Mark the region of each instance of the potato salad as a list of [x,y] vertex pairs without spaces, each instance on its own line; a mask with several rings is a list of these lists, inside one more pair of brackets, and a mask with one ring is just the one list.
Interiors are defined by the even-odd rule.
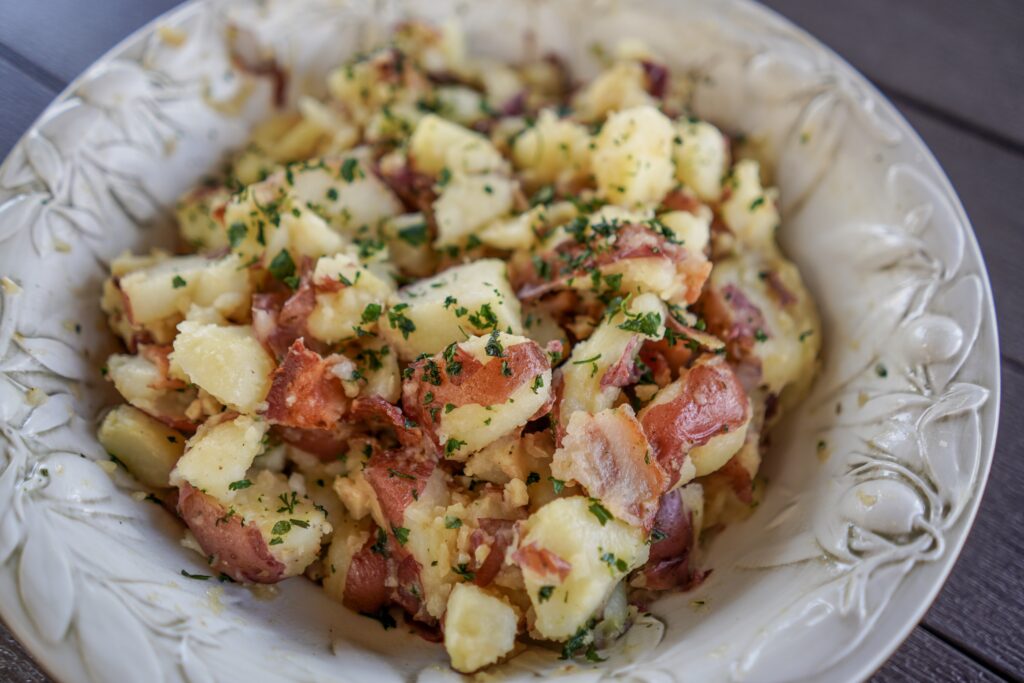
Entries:
[[777,247],[777,193],[752,144],[694,116],[689,109],[691,81],[636,41],[602,53],[604,71],[582,83],[553,55],[511,64],[470,56],[458,29],[407,22],[384,43],[330,72],[324,99],[306,97],[262,124],[219,173],[183,196],[177,208],[178,253],[124,254],[112,261],[100,302],[125,349],[106,360],[104,372],[125,401],[103,418],[98,437],[111,455],[183,521],[186,545],[198,551],[213,575],[246,584],[270,584],[300,575],[321,584],[331,599],[391,629],[401,624],[445,647],[455,670],[469,673],[502,661],[530,645],[554,648],[563,658],[595,661],[661,591],[692,589],[708,575],[700,560],[702,535],[747,516],[762,493],[758,472],[770,426],[805,393],[815,371],[820,332],[814,305],[795,267]]

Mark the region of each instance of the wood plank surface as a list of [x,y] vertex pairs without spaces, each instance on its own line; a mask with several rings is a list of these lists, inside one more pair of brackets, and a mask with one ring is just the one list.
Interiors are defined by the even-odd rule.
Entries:
[[[801,0],[764,0],[834,48],[882,87],[918,130],[950,176],[972,220],[989,269],[998,308],[1003,358],[1003,412],[994,468],[976,525],[946,587],[919,627],[872,681],[977,681],[1024,680],[1024,541],[1017,530],[1024,528],[1024,409],[1024,281],[1016,260],[1024,256],[1024,106],[1024,3],[1020,0],[902,0],[850,0],[824,3]],[[132,30],[176,4],[175,0],[0,0],[0,155],[1,159],[56,92]],[[0,681],[35,683],[48,680],[0,625]]]
[[911,98],[943,116],[958,119],[992,137],[1024,150],[1024,3],[1019,0],[927,0],[912,2],[904,0],[861,0],[842,2],[810,2],[806,0],[763,0],[765,4],[785,15],[823,41],[887,91]]
[[912,683],[938,682],[997,683],[1003,680],[1000,676],[988,670],[935,636],[918,627],[883,668],[870,679],[874,683]]

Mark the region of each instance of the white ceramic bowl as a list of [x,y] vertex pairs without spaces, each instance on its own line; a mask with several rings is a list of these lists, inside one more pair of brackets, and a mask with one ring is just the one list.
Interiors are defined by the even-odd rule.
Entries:
[[[268,0],[257,2],[191,2],[140,31],[105,56],[48,108],[0,169],[0,292],[0,613],[19,639],[60,681],[439,681],[459,678],[445,666],[443,648],[352,614],[301,579],[285,582],[275,600],[257,599],[242,587],[184,579],[180,571],[202,572],[169,514],[131,494],[134,483],[118,471],[112,477],[93,461],[107,458],[93,436],[96,414],[114,399],[98,370],[113,346],[97,303],[106,260],[121,250],[171,242],[167,208],[270,110],[270,85],[241,76],[226,58],[226,28],[231,22],[252,31],[291,71],[289,94],[320,87],[325,69],[371,43],[399,18],[414,13],[437,21],[459,14],[475,51],[514,60],[526,50],[556,51],[584,76],[595,70],[588,46],[641,36],[674,67],[694,74],[696,112],[726,128],[759,137],[773,158],[785,216],[780,236],[818,299],[825,323],[824,367],[810,399],[772,434],[767,497],[753,517],[715,539],[706,560],[715,572],[696,592],[665,597],[605,664],[576,666],[576,680],[852,680],[865,677],[894,650],[926,610],[952,566],[976,511],[990,464],[998,412],[998,350],[990,287],[967,219],[947,179],[913,130],[867,82],[827,49],[770,12],[743,0],[385,2]],[[550,653],[526,652],[499,670],[512,679],[563,668]]]

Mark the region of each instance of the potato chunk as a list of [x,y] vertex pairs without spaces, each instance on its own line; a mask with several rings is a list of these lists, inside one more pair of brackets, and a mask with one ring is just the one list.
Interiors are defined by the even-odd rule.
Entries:
[[509,284],[506,265],[498,259],[482,259],[469,264],[452,267],[431,278],[420,281],[390,296],[385,320],[380,325],[382,334],[404,360],[411,360],[423,353],[432,354],[439,352],[451,343],[461,341],[475,334],[484,334],[495,328],[515,334],[522,334],[520,305]]
[[229,486],[234,482],[243,480],[254,459],[263,450],[262,440],[268,429],[267,422],[247,416],[239,416],[234,419],[213,424],[205,423],[188,442],[188,448],[171,474],[170,483],[176,485],[186,482],[222,501],[233,501],[237,493]]
[[429,174],[435,175],[447,168],[451,173],[478,174],[504,170],[508,166],[499,152],[489,140],[478,133],[431,114],[420,120],[410,140],[410,154],[417,170]]
[[530,516],[525,523],[519,546],[513,557],[522,569],[525,587],[536,615],[534,628],[542,637],[554,640],[564,640],[575,634],[605,603],[615,587],[630,571],[646,562],[649,553],[642,531],[614,518],[596,503],[582,496],[554,500]]
[[139,410],[127,405],[121,405],[116,407],[105,416],[98,433],[99,441],[107,451],[118,458],[133,476],[146,486],[157,488],[170,487],[169,479],[170,473],[185,449],[185,439],[181,434]]
[[394,284],[387,275],[365,266],[353,255],[348,252],[318,259],[314,272],[313,283],[317,291],[315,307],[309,317],[307,325],[311,334],[318,339],[331,343],[356,337],[358,328],[364,332],[375,332],[387,297],[395,291]]
[[600,194],[616,205],[628,207],[643,206],[659,202],[672,186],[674,175],[672,160],[672,143],[675,133],[670,121],[654,107],[646,106],[618,112],[608,117],[597,139],[597,147],[593,154],[593,168]]
[[674,124],[677,134],[673,148],[673,155],[676,179],[694,192],[701,201],[714,202],[720,198],[722,189],[721,182],[727,170],[729,157],[728,143],[720,131],[713,125],[700,121],[684,121]]
[[515,610],[505,601],[472,584],[462,583],[454,587],[449,598],[446,611],[444,643],[454,669],[464,673],[469,673],[496,662],[514,648],[518,619]]
[[241,412],[254,412],[265,398],[271,384],[271,375],[275,367],[273,360],[253,334],[250,326],[220,326],[187,321],[179,325],[180,335],[175,339],[172,360],[188,377],[190,381],[203,389],[226,405]]
[[777,191],[773,188],[767,189],[762,186],[758,161],[742,160],[735,165],[727,182],[731,188],[730,196],[721,204],[721,213],[727,225],[741,242],[754,247],[766,247],[770,251],[775,248],[770,246],[780,219],[776,203]]
[[464,244],[468,238],[492,221],[509,213],[512,208],[516,182],[497,174],[471,175],[457,174],[445,187],[440,197],[434,203],[434,214],[438,229],[438,236],[434,243],[435,247],[456,246]]
[[527,185],[533,188],[548,184],[567,185],[586,176],[590,169],[590,136],[585,126],[560,118],[550,109],[542,111],[535,125],[529,128],[516,138],[513,148],[513,160]]

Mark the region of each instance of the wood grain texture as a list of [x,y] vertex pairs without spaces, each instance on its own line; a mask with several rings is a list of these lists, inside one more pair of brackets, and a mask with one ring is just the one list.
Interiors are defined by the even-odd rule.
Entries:
[[885,89],[917,100],[926,106],[975,126],[994,138],[1004,139],[1024,149],[1024,4],[1018,0],[928,0],[915,2],[884,0],[860,0],[842,3],[801,0],[762,0],[766,4],[794,21],[831,47]]
[[884,667],[870,679],[872,683],[935,682],[999,682],[1003,679],[972,660],[938,638],[919,627],[913,631],[911,635]]
[[25,2],[14,0],[1,0],[0,5],[0,43],[21,56],[30,60],[44,72],[64,83],[69,82],[122,39],[154,17],[179,4],[179,0],[29,0]]
[[0,103],[2,103],[2,121],[0,121],[0,158],[3,158],[24,132],[52,99],[56,95],[56,91],[41,84],[16,68],[13,64],[0,57]]
[[965,651],[1010,678],[1024,679],[1024,618],[1024,537],[1020,532],[1024,527],[1024,420],[1024,369],[1003,364],[1003,408],[995,459],[979,514],[961,555],[944,589],[924,620],[928,628],[961,645]]

